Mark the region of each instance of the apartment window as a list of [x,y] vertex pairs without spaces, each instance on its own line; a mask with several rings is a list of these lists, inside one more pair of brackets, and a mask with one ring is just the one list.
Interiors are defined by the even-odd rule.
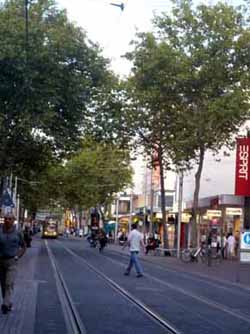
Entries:
[[[173,206],[173,201],[174,203],[173,199],[173,195],[166,195],[165,197],[166,207],[168,208],[172,208]],[[161,205],[161,195],[158,195],[158,206],[160,209]]]
[[120,200],[119,203],[119,214],[128,214],[130,211],[130,201]]

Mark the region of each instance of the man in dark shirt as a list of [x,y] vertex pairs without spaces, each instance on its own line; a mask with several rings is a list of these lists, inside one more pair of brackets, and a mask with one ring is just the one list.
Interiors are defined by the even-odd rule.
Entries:
[[17,269],[17,262],[19,258],[23,255],[26,249],[22,234],[18,231],[16,229],[14,224],[15,218],[12,214],[7,214],[4,218],[4,223],[0,229],[0,282],[2,294],[3,302],[1,308],[4,314],[8,313],[12,309],[12,305],[11,298],[13,293],[14,285]]

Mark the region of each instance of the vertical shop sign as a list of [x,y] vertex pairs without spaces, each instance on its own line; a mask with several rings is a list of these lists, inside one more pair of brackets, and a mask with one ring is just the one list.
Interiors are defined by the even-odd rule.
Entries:
[[235,195],[244,196],[250,196],[250,138],[237,138],[236,163],[235,184]]

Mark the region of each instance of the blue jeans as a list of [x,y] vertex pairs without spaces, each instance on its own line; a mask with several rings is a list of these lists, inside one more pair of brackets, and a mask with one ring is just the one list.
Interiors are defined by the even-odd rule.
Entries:
[[142,274],[142,268],[139,262],[138,256],[139,252],[137,251],[131,251],[130,256],[130,261],[128,267],[126,271],[127,273],[131,273],[130,272],[132,268],[134,264],[136,269],[137,274]]

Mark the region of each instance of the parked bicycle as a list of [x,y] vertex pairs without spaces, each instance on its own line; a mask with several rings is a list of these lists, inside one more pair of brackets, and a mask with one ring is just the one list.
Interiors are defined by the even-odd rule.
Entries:
[[207,256],[207,252],[206,248],[203,245],[199,247],[194,249],[192,248],[183,249],[181,252],[181,260],[186,263],[191,262],[198,262],[199,258],[203,264],[206,260]]
[[205,263],[209,266],[211,266],[213,260],[217,260],[222,261],[222,255],[220,251],[218,252],[214,252],[210,245],[206,246],[203,243],[200,247],[193,249],[190,248],[182,250],[181,255],[181,260],[186,263],[191,262],[198,262],[200,259],[202,263]]

